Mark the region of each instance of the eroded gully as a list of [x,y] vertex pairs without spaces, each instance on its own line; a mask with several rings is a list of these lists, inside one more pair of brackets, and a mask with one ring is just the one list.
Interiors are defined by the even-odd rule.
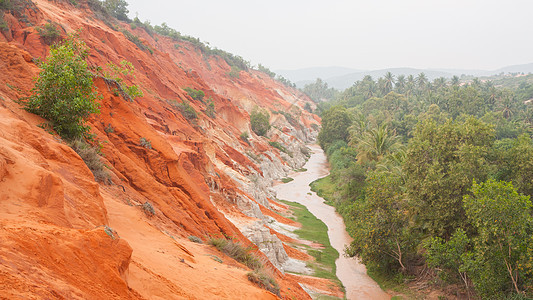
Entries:
[[314,145],[310,147],[313,153],[309,160],[304,167],[307,171],[290,175],[294,180],[286,184],[279,184],[274,187],[277,193],[278,198],[299,203],[307,207],[308,210],[327,225],[331,245],[339,252],[340,256],[336,263],[336,275],[345,287],[347,299],[390,299],[391,297],[380,288],[378,284],[367,275],[365,266],[353,258],[343,256],[345,246],[349,245],[353,239],[347,233],[342,217],[335,211],[334,207],[325,204],[323,199],[310,190],[309,184],[315,180],[329,174],[326,157],[320,147]]

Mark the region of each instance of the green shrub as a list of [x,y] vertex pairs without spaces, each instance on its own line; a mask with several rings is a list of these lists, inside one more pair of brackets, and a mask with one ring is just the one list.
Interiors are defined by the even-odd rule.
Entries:
[[114,131],[114,129],[112,125],[110,124],[108,124],[104,129],[105,132],[108,133],[113,133]]
[[184,89],[192,99],[196,100],[203,101],[205,94],[202,90],[197,90],[190,87],[185,87]]
[[0,10],[11,11],[14,7],[11,1],[12,0],[0,0]]
[[135,98],[144,96],[139,87],[135,85],[129,86],[124,83],[124,79],[129,76],[135,78],[134,71],[135,73],[135,68],[132,63],[126,60],[121,60],[119,65],[112,63],[108,63],[105,68],[98,67],[96,68],[98,75],[102,76],[107,83],[116,85],[114,92],[115,96],[122,95],[126,99],[132,102]]
[[258,64],[258,70],[268,75],[269,77],[274,78],[276,75],[277,74],[273,72],[268,68],[260,64]]
[[95,181],[100,182],[106,183],[110,183],[110,177],[109,173],[105,169],[105,165],[101,161],[100,157],[99,152],[95,147],[89,144],[82,139],[75,139],[68,144],[83,160],[87,166],[93,174]]
[[284,177],[286,178],[282,178],[281,181],[284,183],[288,183],[294,180],[293,178],[289,177]]
[[0,31],[9,31],[9,26],[5,20],[4,17],[4,12],[0,10]]
[[313,110],[309,102],[306,102],[305,106],[304,104],[304,110],[308,111],[309,113],[313,113]]
[[141,137],[140,140],[140,146],[141,146],[148,149],[152,149],[151,142],[147,139],[143,137]]
[[248,144],[250,144],[249,139],[249,133],[245,131],[246,132],[242,132],[240,136],[240,140],[241,139]]
[[187,237],[189,238],[188,239],[193,242],[201,244],[203,244],[203,243],[202,239],[196,236],[191,235]]
[[252,272],[247,273],[247,276],[248,280],[269,291],[279,296],[280,296],[280,289],[278,284],[275,279],[271,276],[265,273],[265,271],[261,270],[255,270]]
[[213,238],[209,240],[209,244],[214,246],[220,251],[241,263],[254,270],[262,268],[262,264],[258,258],[251,252],[252,248],[242,246],[241,244],[222,238]]
[[58,41],[61,35],[56,25],[50,22],[48,22],[42,27],[37,27],[36,29],[40,36],[47,45],[50,45],[55,42]]
[[275,148],[276,148],[282,152],[283,152],[290,156],[291,157],[293,157],[293,153],[288,150],[282,145],[278,142],[274,142],[270,141],[269,144],[270,145]]
[[227,73],[229,77],[233,79],[238,78],[240,78],[240,74],[241,70],[239,67],[233,66],[231,67],[231,71]]
[[125,29],[123,29],[122,32],[126,38],[138,46],[138,48],[142,50],[143,51],[147,51],[151,53],[149,54],[153,54],[153,50],[148,46],[143,43],[138,36]]
[[51,46],[49,55],[46,60],[39,65],[42,69],[36,81],[35,87],[31,90],[34,94],[25,100],[24,107],[29,112],[34,113],[50,121],[53,128],[64,138],[69,140],[88,137],[89,127],[84,124],[91,114],[99,112],[97,98],[92,78],[93,74],[89,71],[86,59],[88,55],[88,48],[84,42],[80,40],[78,34],[70,34],[62,43]]
[[211,118],[215,118],[216,116],[215,104],[214,103],[212,100],[209,100],[207,103],[206,108],[206,112],[205,110],[206,115],[207,115]]
[[186,119],[190,121],[195,120],[198,118],[197,114],[193,107],[186,101],[185,101],[181,103],[174,102],[176,103],[174,105],[179,109],[181,113]]
[[258,110],[253,110],[250,117],[251,123],[251,127],[253,132],[260,136],[262,136],[266,135],[266,134],[270,128],[269,118],[269,114],[265,111],[262,112]]
[[146,201],[141,207],[145,213],[148,217],[151,217],[155,215],[155,210],[150,202]]

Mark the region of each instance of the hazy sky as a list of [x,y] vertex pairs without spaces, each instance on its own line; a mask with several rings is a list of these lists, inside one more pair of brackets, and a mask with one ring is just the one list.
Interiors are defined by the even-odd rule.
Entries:
[[485,69],[492,70],[509,65],[533,62],[533,0],[351,0],[272,0],[266,1],[244,0],[193,0],[183,1],[161,0],[127,0],[132,18],[137,12],[141,20],[149,20],[154,25],[164,22],[184,34],[197,37],[213,46],[241,56],[255,64],[260,63],[272,69],[293,69],[320,66],[342,66],[363,69],[378,69],[392,67]]

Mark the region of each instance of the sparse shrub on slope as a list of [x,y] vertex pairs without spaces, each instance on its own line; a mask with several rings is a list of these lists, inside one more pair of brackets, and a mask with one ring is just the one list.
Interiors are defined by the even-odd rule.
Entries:
[[247,276],[248,280],[273,293],[279,296],[280,296],[280,289],[278,284],[273,277],[261,270],[255,270],[252,272],[247,273]]
[[251,120],[251,125],[252,131],[258,135],[261,136],[267,135],[266,134],[270,128],[269,117],[268,113],[265,111],[260,111],[256,109],[256,110],[252,111],[250,118]]
[[110,174],[106,171],[105,166],[101,161],[98,149],[84,141],[83,139],[75,139],[69,144],[72,149],[81,157],[94,176],[94,179],[99,182],[110,183]]
[[251,252],[252,248],[242,246],[241,244],[222,238],[214,238],[209,240],[209,244],[215,246],[218,250],[222,252],[243,264],[250,268],[254,270],[262,268],[262,264],[256,256]]
[[266,272],[263,263],[250,251],[253,249],[223,238],[213,238],[209,240],[209,244],[215,246],[220,251],[252,269],[253,271],[248,273],[247,276],[250,281],[267,290],[279,296],[280,294],[279,286],[274,278]]
[[48,22],[42,27],[37,27],[36,29],[43,40],[47,45],[50,45],[59,40],[60,36],[61,36],[59,30],[58,30],[56,25],[50,22]]
[[84,124],[91,114],[99,112],[96,93],[93,82],[93,74],[89,71],[86,59],[88,55],[88,49],[86,45],[77,34],[72,34],[59,44],[51,46],[49,55],[46,60],[39,65],[42,69],[37,79],[35,86],[32,90],[33,94],[24,104],[24,108],[28,111],[49,120],[53,128],[64,138],[69,140],[87,137],[90,127]]
[[202,101],[205,95],[205,91],[204,93],[202,90],[197,90],[190,87],[185,87],[184,89],[192,99]]

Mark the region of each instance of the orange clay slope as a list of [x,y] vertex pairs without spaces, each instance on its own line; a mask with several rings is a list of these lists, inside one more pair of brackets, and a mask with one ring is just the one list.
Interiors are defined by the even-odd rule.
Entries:
[[[238,79],[227,76],[231,68],[223,58],[204,54],[191,43],[147,33],[141,26],[133,29],[128,24],[112,21],[115,30],[96,17],[84,0],[74,7],[68,1],[14,0],[15,10],[4,12],[4,20],[9,28],[0,35],[0,295],[10,299],[44,298],[49,299],[270,299],[279,297],[255,285],[247,279],[248,268],[224,255],[211,246],[189,242],[188,236],[197,236],[205,242],[211,237],[230,237],[246,246],[251,246],[280,285],[280,297],[288,299],[309,299],[308,294],[299,286],[298,277],[285,275],[285,265],[294,257],[308,258],[289,249],[265,226],[272,217],[269,202],[271,181],[302,165],[305,160],[305,143],[315,139],[320,119],[302,108],[311,100],[256,70],[241,71]],[[101,113],[93,116],[89,123],[96,140],[102,145],[102,158],[112,179],[108,182],[98,184],[82,159],[58,136],[38,127],[44,120],[21,109],[16,100],[29,94],[39,70],[35,58],[47,56],[48,48],[36,29],[50,21],[59,25],[62,36],[82,28],[80,35],[90,48],[89,65],[102,66],[127,60],[136,68],[134,76],[126,76],[125,83],[138,85],[144,95],[130,102],[114,91],[114,86],[102,78],[95,78],[95,84],[100,95]],[[250,127],[250,112],[255,109],[263,109],[269,112],[273,126],[266,137],[255,136]],[[188,101],[199,116],[194,120],[187,120],[173,104]],[[184,91],[186,87],[205,91],[204,102],[193,99]],[[143,49],[126,38],[120,30],[126,30],[138,37]],[[269,137],[281,143],[292,155],[269,146]],[[215,104],[215,117],[206,115],[208,100]],[[244,132],[250,133],[248,144],[238,137]],[[150,141],[151,149],[140,145],[141,138]]]

